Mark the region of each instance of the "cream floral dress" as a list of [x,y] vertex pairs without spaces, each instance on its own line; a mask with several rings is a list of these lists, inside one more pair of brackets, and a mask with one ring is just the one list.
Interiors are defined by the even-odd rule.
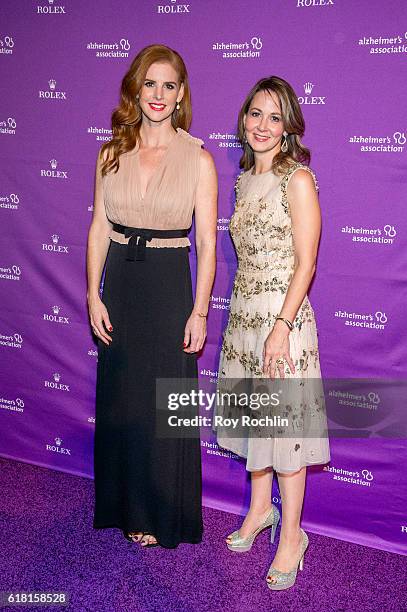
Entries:
[[[284,176],[277,176],[272,171],[256,175],[251,170],[241,173],[236,182],[236,206],[230,222],[230,232],[239,258],[231,299],[229,320],[224,335],[219,368],[218,392],[229,392],[238,380],[251,380],[252,390],[266,378],[262,371],[264,343],[280,312],[294,271],[294,248],[289,203],[287,197],[287,186],[292,175],[300,168],[310,172],[318,189],[314,173],[305,165],[296,162]],[[277,471],[287,473],[297,470],[306,465],[327,463],[330,459],[325,406],[319,359],[317,330],[313,309],[306,295],[294,321],[294,329],[289,335],[290,351],[295,367],[295,374],[291,373],[286,363],[282,403],[279,407],[279,415],[289,417],[289,426],[283,430],[275,428],[244,427],[237,438],[229,428],[216,427],[218,444],[247,459],[247,470],[252,471],[272,467]],[[215,415],[232,416],[230,409],[217,406]]]

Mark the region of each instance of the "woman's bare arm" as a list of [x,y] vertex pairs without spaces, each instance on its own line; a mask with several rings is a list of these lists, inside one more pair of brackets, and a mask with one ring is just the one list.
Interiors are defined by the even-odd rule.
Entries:
[[[294,271],[280,314],[284,318],[292,322],[296,317],[298,310],[306,295],[316,268],[316,261],[321,229],[321,216],[317,193],[312,176],[307,170],[299,169],[292,175],[287,188],[287,196],[290,207],[295,258]],[[295,370],[289,351],[289,335],[290,331],[284,321],[277,320],[265,343],[264,358],[264,373],[270,368],[270,376],[274,373],[277,359],[285,358],[293,374]],[[282,364],[277,364],[281,376],[284,377]]]
[[109,236],[113,224],[107,218],[104,204],[103,193],[101,169],[101,159],[99,153],[96,165],[94,195],[94,207],[92,220],[88,235],[87,248],[87,275],[88,285],[87,296],[89,312],[92,327],[97,335],[108,345],[112,338],[106,333],[106,331],[103,326],[104,322],[106,328],[110,330],[111,325],[107,311],[99,295],[99,288],[102,274],[110,242]]
[[216,264],[216,239],[217,217],[217,200],[218,190],[216,169],[211,155],[206,151],[202,149],[200,160],[200,175],[197,188],[195,203],[195,237],[198,265],[194,307],[186,325],[184,339],[185,351],[190,353],[200,351],[206,338],[206,318],[200,317],[198,313],[206,315],[208,311],[210,295],[214,279]]

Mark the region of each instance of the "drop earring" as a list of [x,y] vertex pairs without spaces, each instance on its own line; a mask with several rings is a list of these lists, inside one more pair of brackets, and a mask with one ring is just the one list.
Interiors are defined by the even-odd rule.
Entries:
[[283,153],[287,153],[288,149],[288,145],[287,134],[288,133],[284,132],[281,146],[281,150]]
[[177,102],[176,109],[178,112],[180,110],[180,106],[179,102]]

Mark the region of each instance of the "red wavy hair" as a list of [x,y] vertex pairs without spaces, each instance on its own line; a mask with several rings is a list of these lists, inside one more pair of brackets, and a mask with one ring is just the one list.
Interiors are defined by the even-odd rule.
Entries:
[[119,159],[120,155],[133,149],[137,144],[140,138],[140,129],[142,121],[142,112],[136,101],[136,97],[143,86],[149,67],[154,63],[169,63],[177,72],[180,85],[184,84],[184,94],[179,110],[175,109],[171,118],[171,122],[174,129],[181,128],[188,131],[192,118],[191,96],[187,71],[183,59],[176,51],[164,45],[154,44],[143,48],[133,60],[129,69],[122,80],[119,104],[112,113],[111,125],[113,134],[112,139],[101,147],[100,156],[103,161],[101,166],[102,176],[111,171],[117,172],[119,168]]

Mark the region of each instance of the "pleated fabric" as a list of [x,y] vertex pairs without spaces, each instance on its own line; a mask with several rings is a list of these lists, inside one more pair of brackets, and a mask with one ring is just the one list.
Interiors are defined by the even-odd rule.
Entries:
[[[110,172],[102,178],[100,172],[100,157],[98,160],[96,176],[95,197],[103,200],[107,216],[110,221],[132,227],[162,229],[189,229],[192,223],[197,183],[199,178],[201,149],[203,141],[178,128],[150,181],[145,193],[141,193],[141,178],[142,170],[139,163],[138,145],[133,150],[121,155],[119,160],[120,166],[118,172]],[[190,246],[190,240],[186,237],[175,239],[153,238],[148,247],[169,247]],[[110,236],[112,240],[122,243],[129,242],[122,234],[112,230]]]

